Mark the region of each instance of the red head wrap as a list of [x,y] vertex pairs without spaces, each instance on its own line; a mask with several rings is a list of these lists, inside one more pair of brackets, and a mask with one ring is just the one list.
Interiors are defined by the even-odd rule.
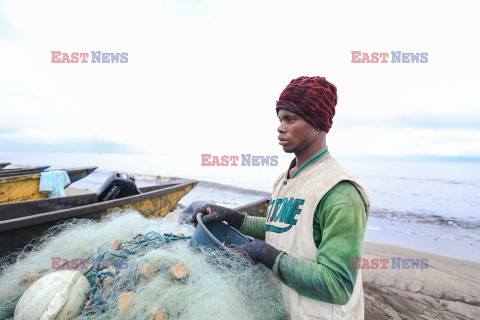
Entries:
[[289,111],[294,111],[303,119],[311,124],[316,128],[328,132],[332,125],[332,120],[335,114],[335,107],[337,103],[337,98],[336,87],[330,83],[323,77],[310,77],[302,76],[293,80],[282,92],[276,106],[277,114],[280,108]]

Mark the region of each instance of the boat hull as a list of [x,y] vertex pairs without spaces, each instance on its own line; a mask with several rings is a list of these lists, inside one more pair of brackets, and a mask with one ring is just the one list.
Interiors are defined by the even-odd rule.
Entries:
[[10,164],[11,163],[0,163],[0,169],[2,169]]
[[265,198],[258,201],[242,206],[236,208],[236,210],[245,213],[250,216],[265,217],[267,213],[267,210],[270,198]]
[[[39,188],[41,173],[36,173],[38,174],[15,176],[15,177],[0,178],[0,204],[7,203],[32,200],[38,200],[46,198],[49,194],[45,193],[39,192]],[[81,179],[87,176],[97,168],[95,166],[90,168],[70,169],[66,170],[72,183]]]
[[[68,199],[59,200],[55,199],[48,199],[37,201],[30,201],[27,203],[16,203],[0,205],[0,217],[5,220],[0,221],[0,256],[4,256],[9,253],[25,247],[31,241],[40,238],[48,229],[65,221],[72,219],[101,219],[108,215],[116,212],[122,209],[135,209],[143,215],[149,218],[164,216],[173,209],[180,199],[195,187],[198,182],[193,181],[173,185],[159,186],[159,188],[141,194],[119,199],[102,202],[98,202],[54,211],[32,214],[29,208],[35,211],[34,209],[42,206],[44,202],[56,202],[63,206],[71,206],[77,201],[81,202],[90,201],[89,196],[83,196],[71,197],[71,204],[66,204]],[[14,211],[15,207],[19,208],[19,211]],[[15,218],[17,212],[19,216]],[[28,246],[24,250],[29,250]],[[21,209],[22,205],[25,209]]]
[[49,166],[46,166],[42,167],[25,168],[21,169],[6,169],[0,170],[0,178],[10,177],[15,176],[33,174],[39,173],[49,168]]

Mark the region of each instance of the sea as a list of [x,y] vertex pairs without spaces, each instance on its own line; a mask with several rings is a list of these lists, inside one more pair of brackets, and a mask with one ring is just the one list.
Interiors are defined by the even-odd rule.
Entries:
[[[459,259],[480,262],[480,162],[432,161],[354,160],[335,156],[338,161],[361,181],[368,191],[372,206],[367,225],[365,241],[393,245]],[[201,154],[164,152],[160,154],[115,154],[77,153],[0,153],[0,162],[9,162],[17,166],[25,165],[34,166],[50,165],[52,169],[60,169],[93,166],[99,167],[93,174],[73,184],[72,187],[96,191],[112,172],[121,172],[135,175],[138,186],[153,185],[170,177],[193,179],[200,181],[199,185],[183,198],[179,203],[186,205],[197,200],[212,200],[218,204],[230,207],[235,207],[271,196],[274,179],[286,171],[293,156],[286,154],[278,154],[278,165],[258,166],[202,166]]]

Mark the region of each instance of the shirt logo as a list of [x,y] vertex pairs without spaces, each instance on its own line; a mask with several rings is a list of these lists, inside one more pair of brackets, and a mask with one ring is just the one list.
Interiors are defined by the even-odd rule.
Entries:
[[[291,197],[290,198],[286,197],[287,198],[271,199],[268,206],[268,213],[266,217],[266,231],[278,233],[282,233],[287,231],[291,229],[293,225],[296,225],[297,221],[296,216],[300,214],[303,208],[299,208],[304,204],[305,200],[303,199],[298,199]],[[282,227],[274,226],[273,223],[277,224],[282,223],[286,226]]]

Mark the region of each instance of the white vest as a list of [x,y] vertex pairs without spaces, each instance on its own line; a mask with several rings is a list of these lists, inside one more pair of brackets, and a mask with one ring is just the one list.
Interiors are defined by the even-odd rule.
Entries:
[[[266,232],[266,242],[279,250],[284,251],[291,256],[318,262],[318,250],[313,239],[313,221],[316,208],[324,195],[342,180],[348,180],[356,187],[365,202],[367,219],[370,211],[370,201],[367,193],[360,183],[352,176],[328,153],[328,149],[324,148],[305,162],[290,179],[286,179],[286,174],[282,174],[275,182],[272,197],[267,211]],[[361,271],[359,270],[353,292],[347,304],[339,305],[323,302],[300,295],[292,288],[282,283],[282,289],[286,305],[291,319],[350,319],[355,320],[364,318],[364,303]]]

